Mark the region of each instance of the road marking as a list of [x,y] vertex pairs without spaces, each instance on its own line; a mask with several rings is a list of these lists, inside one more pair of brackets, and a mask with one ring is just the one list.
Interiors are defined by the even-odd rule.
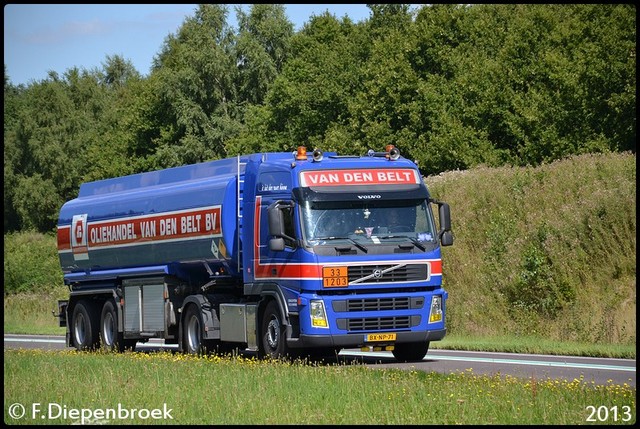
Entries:
[[[461,357],[448,356],[433,354],[428,354],[422,361],[436,360],[440,360],[472,362],[506,364],[557,367],[607,370],[636,372],[636,368],[628,366],[619,366],[592,364],[585,364],[565,362],[548,362],[528,360],[501,359],[487,358]],[[346,355],[355,355],[363,357],[378,357],[393,358],[392,354],[388,352],[353,352],[349,351]]]
[[8,337],[10,338],[5,337],[4,340],[6,342],[15,342],[36,343],[58,343],[65,344],[65,340],[49,339],[42,339],[20,338]]
[[[587,369],[636,372],[637,367],[593,364],[587,364],[564,362],[551,362],[528,360],[500,359],[471,357],[459,357],[434,354],[428,354],[422,361],[438,360],[445,361],[453,361],[474,362],[504,364],[541,366],[554,367],[577,368]],[[66,344],[64,339],[19,338],[14,337],[5,337],[3,341],[8,342],[43,343],[47,343]],[[376,357],[387,358],[394,358],[391,352],[363,352],[347,350],[342,350],[339,355],[344,356]],[[152,346],[160,346],[168,348],[177,348],[176,344],[163,344],[163,340],[159,339],[152,339],[147,343],[139,343],[139,346],[147,347]]]
[[[66,341],[63,339],[57,339],[35,338],[27,338],[5,337],[4,340],[6,342],[31,343],[45,343],[66,344]],[[151,346],[156,347],[160,346],[168,348],[177,348],[177,345],[173,344],[164,344],[164,341],[161,339],[151,339],[146,343],[136,343],[140,346]]]

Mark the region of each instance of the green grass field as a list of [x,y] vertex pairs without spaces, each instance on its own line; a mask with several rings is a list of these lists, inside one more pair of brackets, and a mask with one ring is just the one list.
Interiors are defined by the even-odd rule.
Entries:
[[[5,424],[64,424],[87,423],[130,424],[164,424],[267,425],[271,424],[340,425],[504,424],[509,425],[547,424],[560,425],[596,424],[634,424],[636,418],[635,389],[625,385],[596,386],[582,380],[518,379],[507,376],[477,376],[470,372],[446,375],[413,370],[379,369],[357,364],[321,365],[297,362],[265,361],[236,357],[196,357],[166,352],[121,354],[6,350],[4,366]],[[8,413],[15,413],[16,403],[25,407],[26,415],[18,419]],[[130,411],[126,418],[117,414],[118,407]]]

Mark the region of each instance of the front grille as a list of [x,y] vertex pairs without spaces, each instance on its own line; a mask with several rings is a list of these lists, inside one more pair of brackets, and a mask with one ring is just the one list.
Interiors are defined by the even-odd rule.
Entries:
[[375,265],[353,266],[348,266],[348,279],[350,284],[370,284],[396,282],[423,281],[428,280],[428,264],[400,264],[398,265]]
[[397,316],[393,317],[362,318],[342,319],[338,319],[337,324],[340,329],[345,329],[349,332],[366,331],[380,331],[404,329],[408,329],[413,326],[417,326],[420,322],[420,316]]
[[332,308],[336,313],[345,312],[376,311],[392,311],[399,310],[420,309],[424,307],[424,297],[389,297],[385,298],[351,298],[344,300],[336,300],[332,302]]
[[404,310],[409,309],[409,298],[405,297],[403,298],[384,298],[362,299],[351,299],[347,300],[347,311],[368,311],[391,310]]

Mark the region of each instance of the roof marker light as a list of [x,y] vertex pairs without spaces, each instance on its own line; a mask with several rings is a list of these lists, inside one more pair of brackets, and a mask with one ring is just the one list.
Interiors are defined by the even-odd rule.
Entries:
[[295,155],[296,160],[307,160],[307,158],[306,147],[302,146],[298,146],[296,156]]

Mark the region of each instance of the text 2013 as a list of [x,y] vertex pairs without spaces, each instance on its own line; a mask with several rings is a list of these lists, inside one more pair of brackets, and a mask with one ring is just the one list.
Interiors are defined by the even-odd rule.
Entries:
[[616,406],[609,407],[605,406],[587,406],[586,409],[588,412],[587,422],[595,422],[618,421],[627,422],[633,419],[630,406],[624,406],[620,407]]

